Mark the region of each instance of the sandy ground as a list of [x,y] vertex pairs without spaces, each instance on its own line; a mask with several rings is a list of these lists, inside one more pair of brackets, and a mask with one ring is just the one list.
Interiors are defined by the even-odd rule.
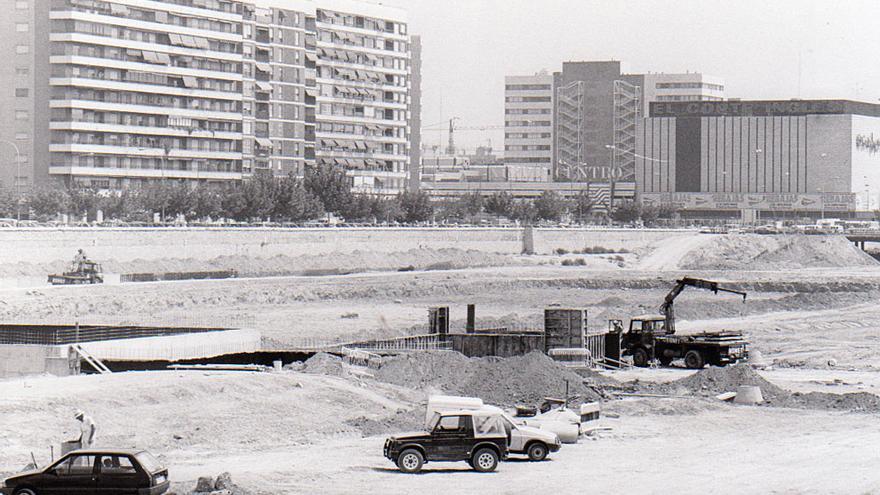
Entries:
[[[875,467],[880,459],[880,423],[867,414],[743,407],[696,399],[653,399],[610,401],[604,407],[620,416],[601,420],[613,431],[565,448],[546,463],[505,462],[497,474],[477,475],[464,464],[429,465],[425,475],[403,476],[381,454],[382,437],[364,438],[345,421],[364,416],[381,420],[399,409],[419,408],[427,393],[361,380],[291,373],[263,374],[152,372],[97,376],[0,380],[0,474],[15,471],[28,461],[32,450],[40,461],[48,458],[48,447],[74,435],[73,409],[83,407],[98,419],[105,444],[148,448],[170,466],[174,480],[191,483],[199,476],[231,471],[235,480],[262,493],[359,493],[378,490],[395,493],[530,493],[548,488],[560,493],[635,490],[646,493],[880,493]],[[852,247],[839,240],[794,246],[786,240],[762,239],[739,258],[734,253],[749,238],[683,235],[652,242],[631,253],[620,255],[543,254],[525,259],[513,254],[477,259],[501,265],[411,272],[390,271],[319,277],[292,276],[236,280],[173,282],[107,286],[0,288],[0,321],[193,324],[247,326],[261,330],[268,346],[293,347],[307,340],[340,341],[424,332],[428,306],[450,305],[453,328],[463,328],[467,303],[477,304],[478,326],[540,329],[544,309],[551,305],[589,308],[591,327],[603,328],[609,319],[655,312],[675,278],[686,275],[704,277],[748,290],[746,304],[732,296],[687,290],[676,304],[680,332],[739,328],[774,366],[762,376],[791,391],[880,392],[880,266],[849,250],[839,263],[834,251]],[[681,369],[646,369],[610,373],[619,380],[671,381],[691,372]],[[771,259],[809,259],[803,266],[749,266],[749,260],[763,252]],[[584,266],[559,266],[563,259],[584,259]],[[706,253],[721,248],[715,259]]]
[[[537,483],[558,493],[609,492],[624,489],[647,493],[724,493],[876,493],[880,488],[874,467],[880,462],[880,424],[869,415],[738,406],[700,399],[625,399],[604,404],[605,410],[620,416],[602,418],[598,425],[612,428],[595,439],[583,438],[577,445],[566,445],[547,462],[538,464],[519,461],[503,463],[497,473],[484,475],[471,472],[464,463],[429,463],[422,475],[403,475],[380,454],[384,437],[360,438],[343,420],[361,414],[380,415],[419,403],[419,394],[371,382],[365,387],[352,380],[290,372],[271,374],[145,372],[59,379],[12,380],[0,383],[4,400],[0,405],[0,473],[16,470],[33,450],[40,463],[48,457],[47,445],[55,438],[73,435],[74,425],[66,414],[75,406],[84,407],[98,420],[103,444],[139,446],[158,454],[176,482],[189,486],[200,476],[228,471],[239,484],[265,494],[397,492],[402,493],[534,493]],[[667,373],[681,375],[688,372],[672,370]]]

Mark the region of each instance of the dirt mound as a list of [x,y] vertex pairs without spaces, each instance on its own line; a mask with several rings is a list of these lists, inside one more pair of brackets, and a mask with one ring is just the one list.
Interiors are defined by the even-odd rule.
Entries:
[[791,395],[788,392],[766,380],[745,363],[733,366],[723,367],[710,367],[688,376],[663,385],[670,391],[679,391],[684,390],[695,395],[715,395],[727,392],[736,392],[739,386],[759,386],[765,399]]
[[766,406],[823,410],[834,410],[875,413],[880,412],[880,396],[863,392],[857,393],[837,394],[821,392],[800,393],[787,391],[766,380],[745,363],[735,366],[707,368],[689,376],[657,387],[660,391],[667,393],[688,393],[696,395],[710,396],[728,392],[736,392],[739,386],[751,385],[760,387]]
[[577,395],[586,400],[598,400],[600,395],[583,384],[583,378],[555,362],[541,352],[533,352],[527,355],[508,358],[468,358],[456,352],[440,351],[430,351],[402,355],[386,361],[376,373],[376,378],[382,381],[411,388],[439,388],[450,394],[477,397],[490,404],[506,406],[522,403],[538,403],[543,397],[564,395],[567,380],[570,394]]
[[874,259],[857,248],[843,236],[769,235],[721,235],[690,251],[679,263],[678,269],[693,270],[781,270],[805,268],[870,266],[877,264]]
[[880,396],[865,392],[837,394],[821,392],[800,393],[796,392],[787,395],[776,397],[766,401],[771,406],[810,409],[835,410],[876,413],[880,412]]
[[359,429],[364,437],[374,436],[397,432],[412,431],[418,431],[424,429],[424,413],[415,410],[399,410],[393,415],[376,419],[363,416],[346,421],[346,425]]
[[305,361],[303,371],[307,373],[328,375],[333,376],[341,376],[346,375],[343,360],[339,357],[324,352],[316,354]]

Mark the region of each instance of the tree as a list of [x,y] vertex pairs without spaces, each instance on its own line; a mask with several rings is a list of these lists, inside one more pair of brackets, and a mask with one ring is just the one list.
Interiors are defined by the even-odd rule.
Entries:
[[399,202],[402,212],[402,219],[406,222],[414,223],[415,222],[423,222],[431,220],[434,214],[434,209],[428,194],[422,191],[406,191],[399,196]]
[[511,213],[514,207],[513,199],[509,194],[501,192],[503,193],[496,193],[488,197],[485,201],[484,207],[487,213],[493,214],[499,216],[511,217]]
[[72,187],[68,189],[69,203],[68,213],[76,217],[83,215],[94,217],[98,208],[102,196],[98,190],[94,188],[84,188]]
[[291,174],[276,181],[273,199],[274,206],[273,213],[274,218],[290,221],[298,221],[315,219],[321,217],[324,213],[323,206],[318,198],[306,189],[301,181]]
[[16,209],[16,201],[15,194],[8,189],[0,188],[0,216],[5,217],[15,217]]
[[64,189],[53,187],[41,186],[34,189],[27,198],[27,208],[39,217],[48,218],[68,211],[70,202],[70,198],[68,192]]
[[621,203],[618,203],[615,209],[611,213],[611,218],[615,221],[623,223],[631,223],[641,218],[641,205],[634,201],[625,201]]
[[203,185],[198,185],[193,191],[194,201],[193,208],[193,212],[196,218],[202,219],[207,218],[215,218],[221,216],[223,212],[222,202],[223,198],[219,191]]
[[581,191],[575,198],[572,212],[577,219],[581,221],[590,216],[595,205],[595,201],[594,200],[587,191]]
[[532,201],[523,200],[521,201],[514,202],[509,215],[509,217],[522,222],[533,222],[536,218],[536,209]]
[[345,216],[344,212],[352,202],[354,196],[351,190],[351,184],[343,169],[336,166],[320,165],[315,167],[310,167],[306,169],[304,180],[304,188],[320,200],[325,210]]
[[566,203],[558,194],[552,191],[545,191],[541,196],[534,201],[535,218],[553,221],[559,221],[566,211]]

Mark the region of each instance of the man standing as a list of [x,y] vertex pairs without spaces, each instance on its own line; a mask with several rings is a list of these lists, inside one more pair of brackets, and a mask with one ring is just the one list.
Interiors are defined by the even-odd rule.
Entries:
[[81,444],[81,448],[86,449],[91,448],[94,446],[96,438],[96,425],[93,419],[82,411],[77,411],[75,415],[76,420],[80,421],[81,436],[79,440]]

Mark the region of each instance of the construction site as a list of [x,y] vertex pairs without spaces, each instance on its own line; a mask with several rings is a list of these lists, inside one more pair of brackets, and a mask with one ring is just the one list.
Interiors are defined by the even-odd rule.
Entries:
[[[73,413],[82,410],[98,425],[94,448],[146,450],[166,468],[172,494],[248,494],[401,492],[532,493],[539,484],[563,493],[632,489],[647,493],[716,491],[746,493],[880,493],[877,475],[880,403],[880,339],[878,335],[880,265],[871,254],[874,241],[835,235],[708,234],[693,230],[514,228],[167,229],[77,229],[0,231],[0,456],[0,479],[50,465],[81,432]],[[510,420],[497,468],[484,466],[478,450],[472,459],[431,453],[445,415]],[[404,432],[427,430],[420,438]]]

